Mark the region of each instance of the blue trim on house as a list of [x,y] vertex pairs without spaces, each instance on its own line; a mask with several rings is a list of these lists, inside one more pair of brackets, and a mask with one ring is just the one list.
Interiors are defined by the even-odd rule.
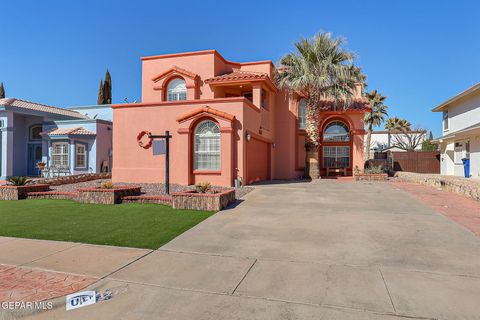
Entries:
[[85,124],[92,123],[99,123],[108,124],[112,125],[114,123],[111,121],[99,119],[79,119],[77,120],[63,120],[49,121],[45,121],[44,123],[45,125],[60,124],[78,124],[87,123]]

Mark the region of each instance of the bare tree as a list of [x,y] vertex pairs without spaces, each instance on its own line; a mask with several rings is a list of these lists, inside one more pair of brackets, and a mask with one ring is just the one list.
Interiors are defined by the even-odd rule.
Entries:
[[425,139],[426,130],[420,128],[412,131],[402,129],[391,133],[392,141],[391,145],[407,151],[415,151],[422,143]]

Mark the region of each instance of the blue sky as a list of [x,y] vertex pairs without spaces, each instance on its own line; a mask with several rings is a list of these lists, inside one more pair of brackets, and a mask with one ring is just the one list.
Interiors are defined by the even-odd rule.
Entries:
[[369,89],[377,89],[387,96],[390,115],[406,118],[416,125],[433,130],[436,136],[440,131],[440,115],[430,111],[432,107],[472,85],[480,81],[480,26],[478,22],[480,7],[479,1],[343,1],[341,5],[335,1],[186,1],[100,1],[9,1],[2,3],[2,47],[0,51],[0,81],[5,83],[7,95],[58,106],[95,104],[99,82],[108,66],[113,76],[113,102],[122,102],[126,96],[131,101],[141,98],[141,56],[207,49],[216,49],[229,60],[244,61],[270,59],[274,61],[293,49],[292,43],[301,36],[310,37],[319,31],[328,31],[348,39],[348,48],[357,53],[357,62],[368,76]]

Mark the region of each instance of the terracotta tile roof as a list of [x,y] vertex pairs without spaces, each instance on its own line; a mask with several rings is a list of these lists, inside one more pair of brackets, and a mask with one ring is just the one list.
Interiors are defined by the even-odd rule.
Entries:
[[227,120],[232,121],[235,119],[235,116],[225,112],[206,106],[202,106],[204,107],[197,108],[190,111],[176,118],[177,122],[181,122],[185,120],[189,119],[199,114],[205,113],[209,114],[214,115]]
[[350,110],[369,111],[370,109],[370,105],[367,99],[365,98],[357,98],[352,101],[350,105],[345,105],[344,102],[337,102],[335,105],[335,100],[331,99],[327,99],[323,101],[320,108],[326,110],[334,110],[335,108],[338,110]]
[[46,135],[94,135],[97,133],[88,130],[82,127],[77,127],[79,128],[71,128],[55,129],[49,132],[44,132],[41,134]]
[[89,117],[82,114],[78,112],[61,108],[46,105],[28,101],[15,98],[4,98],[0,100],[0,106],[10,106],[29,110],[45,112],[58,115],[66,116],[79,119],[89,119]]
[[203,82],[208,83],[212,83],[228,81],[251,80],[265,80],[269,79],[269,76],[265,73],[249,71],[243,71],[236,69],[235,68],[232,72],[217,76],[207,79]]

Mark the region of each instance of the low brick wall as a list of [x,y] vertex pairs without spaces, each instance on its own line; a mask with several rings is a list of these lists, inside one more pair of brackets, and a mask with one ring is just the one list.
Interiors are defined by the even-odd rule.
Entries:
[[436,174],[425,174],[406,172],[396,172],[394,177],[402,181],[417,183],[445,190],[480,201],[480,180],[470,179],[452,176],[444,176]]
[[355,181],[386,181],[388,178],[388,174],[384,173],[386,174],[355,174],[353,177]]
[[227,207],[231,203],[235,202],[235,190],[229,190],[225,191],[211,194],[207,193],[205,194],[196,193],[193,191],[172,193],[173,202],[173,208],[178,209],[202,210],[209,211],[219,211]]
[[35,185],[15,186],[0,186],[0,200],[15,200],[26,199],[28,193],[33,192],[42,192],[50,190],[50,185],[46,184],[33,184]]
[[62,176],[54,178],[36,179],[31,184],[48,184],[53,186],[58,185],[70,184],[84,182],[101,179],[111,179],[111,173],[89,173],[87,174],[83,174],[66,176]]
[[74,192],[65,192],[51,191],[47,191],[45,192],[29,192],[27,195],[28,199],[53,199],[72,200],[77,200],[79,194]]
[[148,203],[161,204],[165,205],[172,206],[172,197],[168,196],[147,196],[143,195],[141,196],[126,196],[122,198],[122,203]]
[[141,191],[141,187],[129,186],[122,187],[116,187],[112,189],[86,188],[76,189],[79,194],[77,200],[82,203],[105,204],[116,204],[121,203],[123,197],[140,195]]

